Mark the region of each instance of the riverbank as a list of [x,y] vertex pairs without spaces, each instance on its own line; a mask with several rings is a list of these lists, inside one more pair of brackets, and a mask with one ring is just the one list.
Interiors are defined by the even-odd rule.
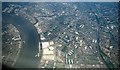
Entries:
[[6,22],[2,24],[8,23],[9,24],[13,24],[19,31],[23,42],[24,41],[26,42],[22,44],[23,48],[21,48],[21,51],[18,59],[13,67],[18,68],[37,68],[39,63],[39,60],[41,60],[37,57],[34,56],[39,52],[38,48],[39,42],[39,35],[36,29],[30,22],[19,16],[11,15],[6,13],[2,13],[3,22],[4,21]]

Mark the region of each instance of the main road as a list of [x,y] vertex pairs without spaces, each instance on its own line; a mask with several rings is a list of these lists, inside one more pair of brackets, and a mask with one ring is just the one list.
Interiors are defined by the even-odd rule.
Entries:
[[14,66],[12,67],[19,68],[37,68],[40,62],[40,58],[34,56],[39,52],[38,47],[40,39],[39,41],[39,35],[36,29],[33,24],[32,24],[24,18],[20,16],[16,16],[11,14],[11,15],[6,13],[2,13],[2,20],[3,24],[13,24],[19,31],[23,42],[24,41],[26,42],[22,44],[22,47],[20,52],[19,57],[16,62]]

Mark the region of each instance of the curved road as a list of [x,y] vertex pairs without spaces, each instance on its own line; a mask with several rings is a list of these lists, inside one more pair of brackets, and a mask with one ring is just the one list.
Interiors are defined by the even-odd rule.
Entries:
[[19,16],[11,15],[6,13],[2,13],[3,24],[12,24],[16,26],[20,32],[21,37],[23,41],[24,41],[26,42],[22,44],[22,46],[19,58],[17,60],[14,66],[16,68],[37,68],[39,64],[40,60],[40,58],[34,56],[39,52],[38,48],[39,42],[39,35],[36,29],[33,25],[33,24],[30,23],[30,22]]

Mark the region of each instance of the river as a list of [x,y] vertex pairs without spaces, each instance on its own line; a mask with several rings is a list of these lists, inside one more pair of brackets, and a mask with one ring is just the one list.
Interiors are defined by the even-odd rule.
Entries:
[[16,62],[14,66],[12,67],[17,68],[37,68],[40,62],[40,58],[34,56],[39,52],[38,48],[39,42],[39,35],[36,29],[33,24],[32,24],[28,21],[22,17],[8,14],[6,13],[2,13],[2,19],[3,23],[1,24],[13,24],[19,31],[23,42],[24,41],[26,42],[22,44],[21,53],[20,51],[19,57]]

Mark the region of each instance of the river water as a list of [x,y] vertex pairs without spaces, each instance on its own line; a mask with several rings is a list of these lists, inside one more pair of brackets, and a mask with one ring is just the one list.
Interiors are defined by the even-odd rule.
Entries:
[[33,24],[30,23],[30,22],[19,16],[11,15],[6,13],[2,13],[2,19],[3,23],[1,24],[14,24],[12,25],[16,26],[16,27],[20,32],[20,36],[21,34],[22,41],[25,41],[25,43],[23,43],[19,57],[16,62],[14,66],[16,68],[37,68],[39,64],[40,59],[37,57],[34,56],[39,52],[38,48],[39,42],[39,35],[36,29]]

